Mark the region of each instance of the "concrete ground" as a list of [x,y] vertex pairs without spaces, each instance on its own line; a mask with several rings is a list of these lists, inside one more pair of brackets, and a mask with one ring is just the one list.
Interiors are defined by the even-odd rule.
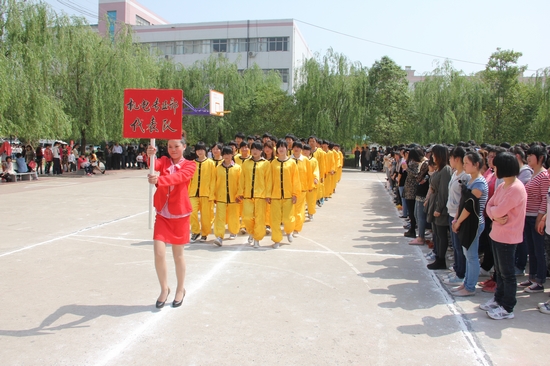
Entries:
[[[292,243],[273,250],[269,236],[263,239],[259,250],[248,246],[244,235],[217,248],[210,242],[186,246],[187,274],[186,283],[187,295],[181,308],[155,309],[154,303],[160,291],[153,264],[152,231],[148,229],[148,186],[144,171],[108,172],[105,176],[42,178],[38,181],[0,184],[0,199],[2,206],[0,253],[0,364],[6,365],[415,365],[545,365],[550,334],[550,316],[537,312],[536,303],[548,300],[548,293],[528,294],[519,292],[515,319],[494,321],[477,307],[493,295],[481,292],[470,298],[453,298],[435,273],[426,269],[424,255],[428,248],[408,245],[396,210],[384,186],[384,174],[346,170],[333,198],[325,204]],[[175,290],[174,266],[169,262],[170,286]]]

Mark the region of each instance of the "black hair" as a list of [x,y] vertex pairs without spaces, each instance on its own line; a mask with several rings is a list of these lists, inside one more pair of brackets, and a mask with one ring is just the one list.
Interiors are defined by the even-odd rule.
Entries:
[[255,136],[250,135],[245,139],[250,140],[255,140],[256,139]]
[[223,147],[223,144],[221,143],[215,143],[215,145],[214,143],[210,149],[211,150],[215,147],[219,147],[217,148],[221,151]]
[[22,156],[22,154],[21,153],[17,153],[16,156],[16,158],[21,158]]
[[277,149],[282,146],[283,146],[288,149],[288,143],[283,139],[279,139],[276,144],[276,149]]
[[233,155],[233,151],[231,147],[229,146],[224,146],[222,149],[222,156],[228,154]]
[[235,146],[237,148],[239,147],[236,142],[237,141],[231,141],[226,145],[229,146]]
[[311,146],[308,144],[304,144],[302,149],[305,150],[311,151]]
[[248,143],[244,141],[242,141],[239,145],[238,147],[241,148],[249,145],[248,144]]
[[285,137],[285,139],[289,138],[293,140],[294,141],[298,140],[297,139],[294,135],[290,134],[287,134]]
[[238,138],[245,139],[245,137],[244,133],[240,132],[238,132],[237,134],[236,132],[235,138]]
[[450,157],[455,158],[460,158],[461,160],[462,161],[466,153],[466,152],[462,146],[457,146],[450,151]]
[[255,141],[250,144],[250,149],[255,149],[261,151],[263,150],[263,145],[262,143],[258,141]]
[[409,154],[409,160],[415,161],[416,162],[420,162],[423,156],[424,155],[422,151],[419,147],[415,147],[415,148],[410,149]]
[[517,159],[513,153],[508,152],[504,152],[497,155],[493,160],[493,164],[496,168],[496,174],[497,178],[501,179],[507,177],[511,177],[519,175],[519,163]]
[[271,138],[271,134],[270,134],[266,132],[266,134],[265,132],[262,136],[262,138],[267,138],[265,137],[270,138]]
[[527,163],[524,149],[521,146],[517,145],[511,148],[510,147],[510,152],[516,155],[519,155],[520,158],[524,165],[525,164]]
[[526,155],[533,155],[537,158],[537,162],[542,156],[542,162],[546,161],[547,154],[546,150],[543,146],[536,144],[534,145],[533,145],[527,150]]
[[303,148],[303,145],[301,141],[295,141],[293,145],[293,149],[295,147],[297,147],[301,149]]
[[484,164],[484,160],[483,158],[478,152],[474,151],[471,151],[465,154],[465,158],[468,158],[473,165],[478,165],[478,169],[480,170],[483,168]]
[[197,143],[194,148],[195,151],[202,150],[206,151],[206,146],[204,142],[201,141]]
[[438,167],[438,170],[442,170],[448,163],[449,157],[449,152],[447,148],[443,146],[438,144],[439,145],[434,145],[432,148],[432,154],[435,158],[436,163]]

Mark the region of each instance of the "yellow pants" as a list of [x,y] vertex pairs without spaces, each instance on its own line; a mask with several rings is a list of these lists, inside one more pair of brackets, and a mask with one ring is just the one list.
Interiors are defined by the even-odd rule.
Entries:
[[317,186],[317,200],[324,198],[324,188],[326,180],[327,179],[324,179],[322,184],[319,180],[319,184]]
[[300,195],[297,200],[297,202],[294,206],[295,220],[295,226],[294,231],[300,232],[302,229],[303,225],[305,221],[305,213],[306,195],[307,191],[302,191]]
[[340,182],[342,175],[343,168],[342,170],[342,168],[338,168],[336,174],[337,180],[336,178],[336,183]]
[[266,208],[267,204],[265,199],[261,198],[253,198],[251,199],[244,199],[243,206],[242,217],[243,223],[249,235],[252,235],[255,240],[259,241],[263,239],[266,233],[265,224],[265,220]]
[[231,203],[229,204],[221,202],[216,203],[216,214],[214,224],[214,232],[215,236],[223,238],[225,234],[225,224],[227,220],[228,227],[230,234],[237,234],[239,230],[239,204],[235,203]]
[[294,230],[295,225],[294,206],[291,198],[287,199],[271,199],[271,226],[272,232],[271,237],[274,242],[280,243],[283,237],[281,229],[281,223],[283,223],[285,234],[291,234]]
[[[208,197],[190,197],[192,208],[192,212],[190,216],[191,233],[196,234],[200,233],[202,237],[203,236],[208,236],[211,232],[212,212],[211,201],[209,201]],[[200,213],[200,223],[199,220],[199,211]]]
[[334,179],[335,175],[329,173],[325,181],[325,191],[324,196],[325,198],[330,197],[332,196],[334,185]]
[[270,214],[271,210],[271,206],[272,205],[268,204],[266,206],[265,222],[265,226],[271,226],[271,216]]
[[306,196],[306,200],[308,212],[309,215],[314,215],[316,212],[316,206],[317,194],[318,189],[316,188],[310,192],[308,191]]

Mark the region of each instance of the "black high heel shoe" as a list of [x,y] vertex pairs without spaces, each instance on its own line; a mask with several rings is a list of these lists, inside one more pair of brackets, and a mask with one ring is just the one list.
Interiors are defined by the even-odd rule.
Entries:
[[168,289],[168,293],[165,300],[163,301],[158,301],[157,299],[155,307],[159,309],[163,308],[167,300],[168,296],[170,293],[170,289]]
[[186,294],[186,290],[184,289],[183,297],[182,298],[179,302],[173,301],[172,306],[174,308],[180,307],[182,304]]

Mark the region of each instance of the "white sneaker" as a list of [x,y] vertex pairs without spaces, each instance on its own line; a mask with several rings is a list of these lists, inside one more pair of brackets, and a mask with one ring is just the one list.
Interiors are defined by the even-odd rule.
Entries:
[[254,236],[249,235],[248,238],[247,242],[249,243],[247,244],[252,244],[254,240],[253,237]]
[[278,243],[274,243],[272,246],[272,248],[276,249],[279,248],[280,244]]
[[542,313],[546,314],[550,314],[550,301],[542,304],[544,305],[540,307],[539,306],[539,311]]
[[271,233],[271,228],[268,226],[266,226],[266,235],[270,235]]
[[545,307],[545,305],[550,305],[550,300],[549,300],[545,302],[538,303],[537,308],[539,309],[543,307]]
[[495,308],[488,311],[487,310],[487,315],[491,318],[497,320],[507,319],[511,319],[515,317],[513,312],[510,313],[505,310],[502,306],[499,306]]
[[299,233],[296,231],[295,230],[292,234],[293,237],[297,237]]
[[221,247],[223,242],[223,239],[220,237],[216,237],[216,239],[214,239],[214,244],[218,246],[219,247]]
[[499,307],[498,303],[496,302],[494,297],[493,297],[485,303],[484,304],[480,304],[479,308],[482,310],[486,311],[490,311]]
[[292,234],[287,234],[287,238],[289,243],[292,243],[293,242],[293,238]]
[[309,220],[312,221],[314,220],[314,215],[309,215]]
[[233,240],[238,236],[235,234],[230,234],[229,239],[229,240]]
[[455,275],[451,277],[449,277],[443,281],[446,285],[451,285],[455,286],[458,285],[463,284],[464,280]]
[[253,246],[254,248],[258,248],[260,247],[259,242],[258,240],[254,240],[253,242]]
[[490,271],[487,271],[482,268],[480,268],[480,272],[479,276],[487,277],[491,277],[491,275]]

